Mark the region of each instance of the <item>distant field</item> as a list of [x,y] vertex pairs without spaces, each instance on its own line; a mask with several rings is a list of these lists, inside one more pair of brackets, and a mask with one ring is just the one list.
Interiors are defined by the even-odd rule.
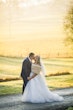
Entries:
[[[51,58],[49,59],[43,59],[43,61],[45,65],[47,72],[47,74],[55,74],[59,72],[61,73],[64,72],[69,72],[72,74],[66,75],[52,76],[46,77],[46,79],[48,87],[50,87],[50,89],[61,88],[69,87],[73,87],[73,58]],[[4,78],[2,79],[4,79],[8,77],[9,78],[20,78],[21,67],[22,65],[23,58],[18,58],[4,57],[0,57],[0,79]],[[19,93],[21,92],[22,82],[22,80],[18,80],[14,81],[10,81],[4,82],[0,82],[0,94],[6,94]]]
[[47,74],[54,73],[55,74],[57,72],[68,72],[73,73],[73,58],[51,58],[49,59],[45,59],[43,60],[47,70]]
[[43,57],[52,57],[50,56],[55,57],[72,57],[73,55],[73,54],[64,44],[63,39],[58,39],[60,38],[55,39],[51,39],[45,38],[47,39],[28,40],[23,40],[25,39],[21,40],[15,40],[3,41],[5,40],[1,41],[0,42],[0,55],[7,56],[13,56],[11,57],[15,56],[19,57],[23,57],[27,55],[28,55],[28,53],[32,51],[37,54],[39,54]]
[[22,59],[20,58],[14,58],[4,57],[0,57],[0,77],[19,77],[20,75],[21,67],[22,63]]
[[[68,72],[73,73],[73,58],[50,58],[48,59],[43,59],[44,64],[45,64],[46,69],[47,73],[46,71],[47,74],[52,74],[50,73],[54,74],[58,72]],[[18,58],[4,57],[0,57],[0,77],[3,76],[10,76],[8,77],[12,76],[15,77],[19,77],[20,75],[22,64],[23,58]]]

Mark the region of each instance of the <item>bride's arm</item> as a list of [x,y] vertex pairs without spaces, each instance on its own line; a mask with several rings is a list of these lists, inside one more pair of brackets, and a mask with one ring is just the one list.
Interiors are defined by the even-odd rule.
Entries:
[[31,76],[26,78],[29,80],[33,79],[35,77],[39,74],[41,70],[41,66],[40,65],[32,64],[32,72],[35,73]]
[[34,73],[31,77],[27,77],[28,80],[30,80],[37,76],[38,75]]

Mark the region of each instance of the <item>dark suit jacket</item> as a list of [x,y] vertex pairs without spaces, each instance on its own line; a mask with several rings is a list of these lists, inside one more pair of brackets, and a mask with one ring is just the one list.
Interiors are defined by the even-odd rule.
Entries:
[[26,58],[23,62],[22,67],[21,76],[26,83],[28,82],[27,77],[30,75],[31,71],[31,63],[29,59],[30,58]]

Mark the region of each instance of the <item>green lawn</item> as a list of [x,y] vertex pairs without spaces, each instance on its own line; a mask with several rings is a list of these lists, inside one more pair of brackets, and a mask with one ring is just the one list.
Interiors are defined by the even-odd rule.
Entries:
[[73,107],[68,107],[70,108],[66,109],[67,110],[73,110]]
[[3,77],[19,77],[20,75],[22,63],[22,61],[24,59],[20,58],[12,58],[4,57],[0,57],[0,76]]
[[2,82],[0,84],[0,95],[9,94],[21,93],[22,91],[22,81],[20,80],[16,81],[12,81]]
[[55,74],[57,72],[69,72],[73,73],[73,58],[51,58],[49,59],[44,59],[44,61],[47,71],[48,74],[53,73]]
[[[47,72],[47,74],[56,74],[58,72],[65,72],[67,71],[71,73],[72,74],[66,75],[52,76],[46,77],[46,81],[49,88],[51,89],[62,88],[69,87],[73,87],[73,58],[53,58],[49,59],[43,59]],[[0,57],[0,79],[11,78],[20,78],[21,67],[22,65],[23,58],[16,58],[4,57]],[[17,80],[15,81],[10,81],[4,82],[0,82],[0,95],[5,94],[21,93],[22,87],[22,80]]]

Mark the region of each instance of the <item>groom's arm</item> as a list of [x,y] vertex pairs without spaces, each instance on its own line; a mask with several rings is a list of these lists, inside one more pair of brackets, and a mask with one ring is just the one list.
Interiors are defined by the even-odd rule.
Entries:
[[34,73],[31,77],[27,77],[28,80],[30,80],[37,76],[38,75]]
[[28,72],[28,62],[26,61],[25,62],[24,60],[23,65],[24,72],[27,76]]
[[28,73],[28,64],[26,60],[25,60],[22,65],[22,76],[25,80],[27,77],[27,73],[28,75],[27,71]]

